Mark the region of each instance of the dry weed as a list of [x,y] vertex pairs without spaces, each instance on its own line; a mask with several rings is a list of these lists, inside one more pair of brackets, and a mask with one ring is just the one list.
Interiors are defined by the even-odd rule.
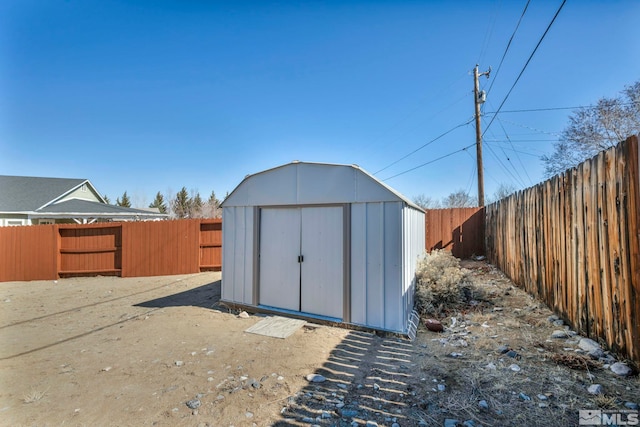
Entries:
[[419,311],[423,314],[439,314],[451,307],[458,304],[468,298],[472,298],[474,294],[470,288],[470,271],[460,267],[460,261],[449,252],[445,250],[435,250],[424,255],[418,264],[416,274],[418,281],[416,292],[416,300]]
[[617,407],[617,398],[613,396],[609,396],[604,394],[600,394],[596,396],[594,400],[597,406],[602,409],[613,409]]
[[31,389],[29,393],[28,394],[24,396],[23,401],[25,404],[35,403],[40,401],[44,398],[48,391],[48,389],[44,390]]
[[602,365],[601,363],[593,360],[589,357],[579,355],[575,354],[561,354],[553,353],[550,358],[557,363],[568,367],[572,369],[581,370],[599,369]]

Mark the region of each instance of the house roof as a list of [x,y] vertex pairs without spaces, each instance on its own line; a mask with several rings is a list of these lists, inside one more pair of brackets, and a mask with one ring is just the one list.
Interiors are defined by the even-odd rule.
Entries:
[[[106,218],[135,219],[140,217],[145,218],[164,218],[168,215],[147,210],[127,208],[108,204],[88,179],[50,178],[39,177],[7,176],[0,175],[0,212],[26,214],[32,217],[47,218],[51,217],[94,218]],[[76,198],[64,198],[85,184],[99,201]]]
[[151,212],[147,210],[129,208],[90,201],[77,199],[73,199],[47,206],[37,211],[37,216],[54,216],[57,214],[70,214],[76,217],[88,216],[93,217],[105,216],[112,217],[116,216],[130,217],[141,216],[145,217],[150,216],[163,216],[158,212]]
[[7,212],[15,212],[34,211],[53,201],[85,183],[89,183],[87,179],[52,178],[34,177],[12,176],[4,176],[0,175],[0,211]]
[[411,200],[363,169],[356,165],[306,162],[295,161],[246,176],[243,180],[221,204],[226,207],[235,206],[293,204],[338,203],[386,201],[401,201],[415,209],[424,211]]

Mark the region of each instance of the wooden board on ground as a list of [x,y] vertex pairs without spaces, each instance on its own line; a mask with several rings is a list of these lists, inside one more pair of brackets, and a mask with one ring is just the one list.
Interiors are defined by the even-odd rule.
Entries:
[[287,338],[307,323],[306,321],[298,319],[293,319],[277,316],[272,316],[264,319],[250,327],[245,332],[278,338]]

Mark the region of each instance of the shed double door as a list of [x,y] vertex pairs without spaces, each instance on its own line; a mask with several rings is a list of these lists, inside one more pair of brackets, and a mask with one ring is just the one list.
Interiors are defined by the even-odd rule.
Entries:
[[278,208],[265,208],[261,209],[260,231],[259,305],[342,319],[343,315],[343,268],[344,264],[343,247],[343,208],[338,206],[326,207]]

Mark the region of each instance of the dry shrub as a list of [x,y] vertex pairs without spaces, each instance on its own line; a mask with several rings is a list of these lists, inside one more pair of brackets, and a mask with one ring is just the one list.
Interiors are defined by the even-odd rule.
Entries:
[[598,369],[602,367],[602,363],[592,360],[591,358],[584,356],[572,354],[563,354],[553,353],[550,358],[558,364],[560,364],[576,370],[587,370]]
[[436,315],[459,304],[465,300],[466,290],[470,285],[471,276],[469,271],[460,267],[460,261],[449,252],[445,250],[433,250],[422,257],[418,264],[416,274],[417,278],[416,301],[418,310],[423,315],[427,314]]

